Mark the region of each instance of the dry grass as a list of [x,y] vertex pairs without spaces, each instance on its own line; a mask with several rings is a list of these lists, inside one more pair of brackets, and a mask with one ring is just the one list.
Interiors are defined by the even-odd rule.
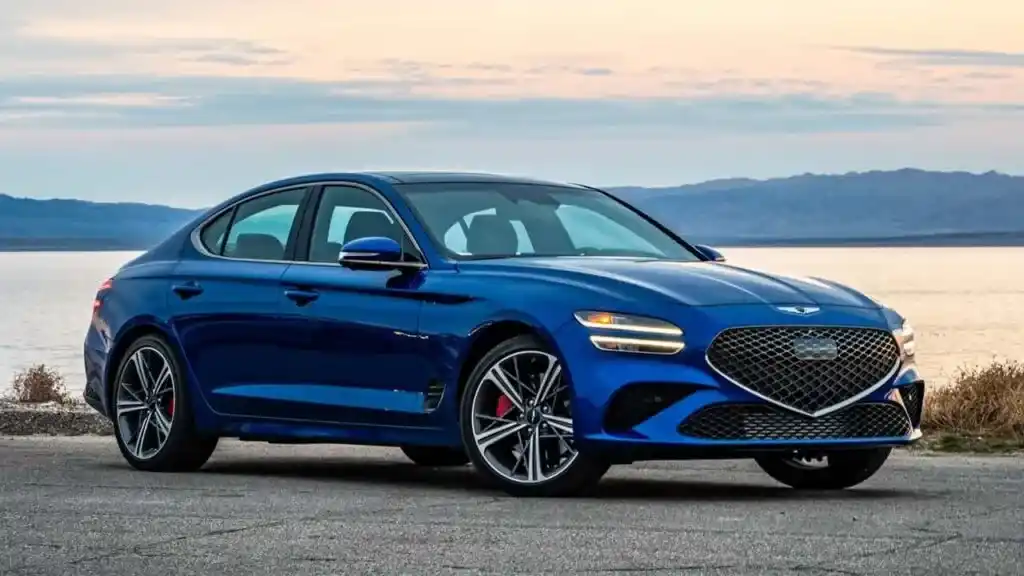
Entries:
[[944,443],[961,444],[996,443],[1003,446],[1024,446],[1024,363],[998,361],[986,366],[961,370],[949,386],[929,393],[922,422],[925,432],[945,437]]
[[11,392],[12,400],[19,403],[31,404],[54,403],[61,405],[69,405],[74,403],[74,399],[67,392],[62,375],[57,371],[43,364],[38,364],[15,374],[11,386]]

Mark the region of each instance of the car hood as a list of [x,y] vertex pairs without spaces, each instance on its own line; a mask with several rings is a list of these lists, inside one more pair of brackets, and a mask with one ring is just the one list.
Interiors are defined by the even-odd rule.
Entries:
[[768,273],[717,262],[681,262],[645,259],[585,257],[526,257],[466,262],[459,265],[461,269],[515,274],[540,275],[556,281],[560,277],[577,284],[584,276],[606,288],[608,283],[624,283],[659,293],[675,301],[692,306],[750,305],[755,304],[856,307],[878,309],[880,305],[859,292],[834,282],[813,278],[798,278]]

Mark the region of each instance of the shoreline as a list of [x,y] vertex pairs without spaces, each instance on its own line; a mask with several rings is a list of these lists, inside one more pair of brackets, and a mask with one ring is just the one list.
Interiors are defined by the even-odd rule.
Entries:
[[[62,405],[54,404],[28,405],[5,401],[0,404],[0,437],[37,437],[53,438],[104,437],[113,435],[113,427],[110,421],[85,404]],[[1024,446],[1018,444],[1001,442],[997,439],[953,435],[926,431],[924,437],[915,445],[896,448],[902,453],[920,456],[984,455],[989,456],[1024,457]]]

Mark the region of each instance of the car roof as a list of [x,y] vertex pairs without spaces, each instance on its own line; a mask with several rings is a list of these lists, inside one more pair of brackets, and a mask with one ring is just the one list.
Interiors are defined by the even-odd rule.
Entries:
[[384,178],[390,178],[395,183],[421,183],[494,182],[578,187],[578,185],[527,177],[478,172],[410,171],[387,171],[371,173]]
[[367,171],[363,172],[348,172],[307,174],[269,182],[249,191],[250,194],[273,189],[334,180],[354,181],[368,184],[459,183],[500,183],[542,185],[582,188],[580,185],[532,178],[479,172],[419,171]]

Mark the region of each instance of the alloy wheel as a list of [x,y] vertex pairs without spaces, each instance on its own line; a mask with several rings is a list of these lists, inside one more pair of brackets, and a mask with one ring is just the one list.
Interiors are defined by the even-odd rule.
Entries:
[[147,460],[159,453],[169,437],[174,418],[175,386],[172,364],[160,350],[147,346],[137,349],[131,356],[120,376],[117,389],[115,409],[119,432],[125,447],[132,456],[140,460]]
[[472,400],[472,434],[475,445],[487,466],[504,479],[521,484],[538,484],[553,480],[568,470],[579,455],[574,439],[569,388],[562,374],[562,367],[556,356],[537,350],[526,350],[512,353],[495,362],[483,376]]

